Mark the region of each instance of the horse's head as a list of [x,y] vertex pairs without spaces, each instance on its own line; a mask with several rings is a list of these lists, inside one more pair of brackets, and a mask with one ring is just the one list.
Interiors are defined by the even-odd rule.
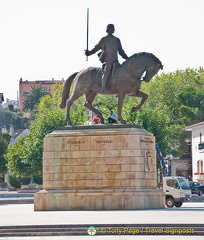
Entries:
[[150,53],[145,52],[141,52],[136,54],[135,54],[130,58],[134,60],[132,62],[135,69],[139,69],[141,70],[137,76],[138,77],[144,75],[143,79],[145,82],[149,82],[153,76],[157,74],[160,69],[163,69],[163,66],[161,62],[157,57]]
[[163,65],[160,63],[156,63],[156,64],[148,66],[145,70],[145,77],[144,75],[143,79],[145,82],[149,82],[158,72],[161,68],[161,70],[163,69]]

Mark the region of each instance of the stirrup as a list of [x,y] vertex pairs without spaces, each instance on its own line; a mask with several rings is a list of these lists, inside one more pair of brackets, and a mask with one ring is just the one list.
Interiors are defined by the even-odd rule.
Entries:
[[108,89],[104,88],[102,88],[101,93],[111,94],[110,93],[110,91]]

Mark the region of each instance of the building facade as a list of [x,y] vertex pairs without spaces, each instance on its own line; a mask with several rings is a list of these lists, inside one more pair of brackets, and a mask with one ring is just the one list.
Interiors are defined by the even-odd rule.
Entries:
[[46,92],[51,93],[53,89],[54,84],[63,84],[64,82],[64,78],[61,79],[63,80],[54,80],[54,78],[51,80],[41,80],[31,81],[25,80],[25,81],[21,78],[20,77],[19,84],[19,107],[22,112],[23,109],[23,105],[24,95],[29,94],[34,86],[40,86],[42,87],[44,92]]
[[192,166],[193,180],[199,182],[200,184],[204,184],[204,121],[200,122],[190,126],[185,127],[185,131],[191,131],[192,133]]
[[169,167],[169,175],[172,176],[180,176],[184,177],[190,181],[192,180],[192,162],[191,158],[173,158],[169,160],[168,159]]
[[2,104],[2,108],[7,108],[10,104],[13,105],[15,111],[16,109],[16,112],[19,108],[19,101],[17,100],[11,100],[7,98],[5,102]]

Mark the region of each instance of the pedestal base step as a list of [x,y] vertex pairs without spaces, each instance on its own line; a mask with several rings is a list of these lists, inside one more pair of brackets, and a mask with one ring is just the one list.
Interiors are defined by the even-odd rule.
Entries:
[[75,210],[129,210],[150,209],[165,208],[165,200],[164,193],[158,189],[82,189],[78,190],[72,189],[74,190],[42,190],[35,194],[34,199],[34,211],[49,211],[54,210],[58,211]]

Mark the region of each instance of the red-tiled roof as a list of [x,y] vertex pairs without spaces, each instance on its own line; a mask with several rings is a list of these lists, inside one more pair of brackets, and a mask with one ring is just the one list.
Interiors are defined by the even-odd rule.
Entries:
[[24,129],[15,129],[14,132],[14,138],[16,138],[24,131],[26,130]]

